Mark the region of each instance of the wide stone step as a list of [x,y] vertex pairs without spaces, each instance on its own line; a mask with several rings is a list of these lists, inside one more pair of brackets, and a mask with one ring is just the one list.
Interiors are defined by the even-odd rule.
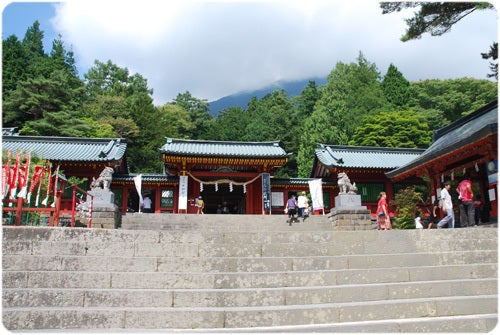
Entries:
[[253,288],[315,286],[378,283],[405,282],[431,280],[493,278],[497,276],[497,262],[488,264],[472,264],[456,265],[409,267],[341,270],[270,272],[227,273],[221,272],[216,273],[194,272],[92,272],[70,271],[4,271],[2,279],[4,288],[129,288],[173,289],[214,288],[218,289],[229,288]]
[[203,215],[183,214],[155,214],[133,213],[127,213],[122,216],[122,223],[121,228],[135,230],[139,229],[162,230],[204,230],[219,229],[223,227],[235,230],[260,230],[264,229],[269,230],[281,229],[287,227],[298,230],[304,230],[333,229],[332,225],[327,215],[315,215],[308,217],[304,222],[301,218],[298,223],[293,223],[291,228],[287,222],[289,216],[285,215],[232,215],[234,214],[220,215],[207,214]]
[[498,250],[476,250],[472,251],[428,252],[360,255],[324,256],[292,257],[285,256],[281,257],[164,257],[137,257],[111,256],[107,257],[86,255],[87,256],[35,255],[20,254],[12,255],[4,255],[2,259],[2,266],[4,271],[21,271],[27,269],[34,271],[64,271],[121,272],[262,272],[349,269],[362,269],[395,267],[452,265],[467,264],[494,263],[498,261]]
[[301,305],[245,307],[161,308],[106,307],[84,308],[61,307],[57,308],[9,308],[3,310],[4,326],[10,330],[13,326],[23,325],[22,329],[130,329],[169,329],[267,327],[312,324],[325,324],[377,320],[470,315],[493,314],[497,312],[497,302],[496,295],[486,295],[482,296],[465,296],[392,300]]
[[28,307],[176,307],[247,307],[289,305],[301,305],[372,301],[381,300],[408,299],[457,296],[497,295],[497,278],[492,278],[481,279],[421,281],[406,283],[358,284],[321,286],[243,289],[99,289],[49,288],[15,289],[3,288],[3,308]]
[[461,238],[460,233],[450,239],[449,234],[430,234],[421,236],[411,233],[367,231],[355,233],[341,234],[333,232],[309,233],[302,237],[279,232],[271,233],[266,236],[250,234],[246,236],[247,242],[238,233],[199,235],[172,235],[167,233],[147,234],[136,241],[134,235],[122,234],[112,243],[106,237],[84,232],[75,238],[63,234],[52,236],[35,236],[31,239],[8,238],[4,235],[2,246],[3,254],[22,255],[61,255],[112,256],[119,255],[133,257],[270,257],[297,256],[325,256],[367,254],[413,253],[428,251],[438,252],[476,250],[496,250],[498,245],[496,234],[484,234]]
[[[498,238],[496,229],[460,229],[384,231],[367,231],[347,232],[326,230],[322,231],[291,231],[287,229],[272,231],[235,231],[224,229],[217,231],[155,231],[149,230],[141,231],[76,228],[78,229],[38,227],[3,227],[3,254],[28,252],[32,253],[45,252],[39,248],[63,246],[57,251],[67,254],[64,250],[72,243],[88,253],[93,251],[88,247],[92,244],[100,248],[114,249],[113,244],[123,248],[127,244],[133,245],[144,243],[162,248],[178,244],[228,244],[301,244],[322,244],[327,243],[344,245],[343,249],[348,250],[352,253],[379,253],[392,250],[401,252],[414,251],[418,248],[426,248],[420,251],[442,250],[448,248],[452,249],[468,247],[471,240],[473,250],[497,249]],[[43,243],[53,242],[53,245]]]
[[497,326],[498,318],[498,314],[479,314],[475,315],[465,315],[445,317],[430,317],[399,319],[394,319],[370,321],[349,322],[326,324],[314,324],[294,326],[259,327],[247,328],[199,329],[186,330],[182,329],[168,330],[177,333],[455,333],[483,333],[490,332]]

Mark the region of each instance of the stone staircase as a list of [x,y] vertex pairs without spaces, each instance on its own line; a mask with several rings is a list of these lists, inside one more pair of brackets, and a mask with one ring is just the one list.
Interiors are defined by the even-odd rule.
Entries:
[[58,330],[218,332],[489,332],[497,325],[497,293],[498,247],[497,228],[385,231],[333,231],[327,216],[312,216],[304,222],[288,226],[285,216],[144,214],[133,213],[122,216],[122,229],[49,228],[45,227],[3,227],[3,325],[10,331],[54,331]]

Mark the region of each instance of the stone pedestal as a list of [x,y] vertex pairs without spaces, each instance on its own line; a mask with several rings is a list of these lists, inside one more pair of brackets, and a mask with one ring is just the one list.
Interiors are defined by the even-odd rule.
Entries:
[[371,230],[372,228],[370,214],[370,210],[368,210],[366,206],[361,206],[361,196],[356,194],[339,194],[335,199],[335,208],[329,217],[335,230],[347,231],[360,230]]
[[107,189],[95,188],[88,192],[93,196],[92,223],[92,228],[96,228],[113,229],[121,227],[121,214],[118,207],[114,203],[114,193]]

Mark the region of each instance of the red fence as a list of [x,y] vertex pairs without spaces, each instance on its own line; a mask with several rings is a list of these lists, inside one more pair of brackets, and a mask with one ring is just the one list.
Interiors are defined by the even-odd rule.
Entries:
[[[18,197],[15,199],[4,199],[2,208],[4,224],[17,226],[28,225],[59,226],[61,214],[61,199],[62,191],[56,191],[54,206],[44,207],[27,207],[27,200],[22,197]],[[84,190],[75,185],[71,185],[72,189],[71,221],[70,226],[75,228],[75,219],[77,215],[77,206],[84,212],[88,212],[87,225],[81,225],[91,228],[92,222],[93,196],[89,194]],[[77,200],[76,193],[77,190],[86,196],[87,200],[85,208],[81,208],[83,203]]]

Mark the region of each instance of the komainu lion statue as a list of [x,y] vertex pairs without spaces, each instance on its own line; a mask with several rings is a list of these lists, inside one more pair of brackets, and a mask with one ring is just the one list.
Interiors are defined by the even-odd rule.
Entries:
[[339,194],[356,194],[357,190],[356,184],[354,183],[351,184],[351,182],[349,178],[346,173],[342,172],[338,173],[338,183],[340,191]]
[[112,176],[114,172],[113,168],[109,167],[105,167],[102,171],[97,179],[93,178],[93,180],[91,184],[91,189],[100,188],[104,189],[105,190],[109,190],[112,179]]

